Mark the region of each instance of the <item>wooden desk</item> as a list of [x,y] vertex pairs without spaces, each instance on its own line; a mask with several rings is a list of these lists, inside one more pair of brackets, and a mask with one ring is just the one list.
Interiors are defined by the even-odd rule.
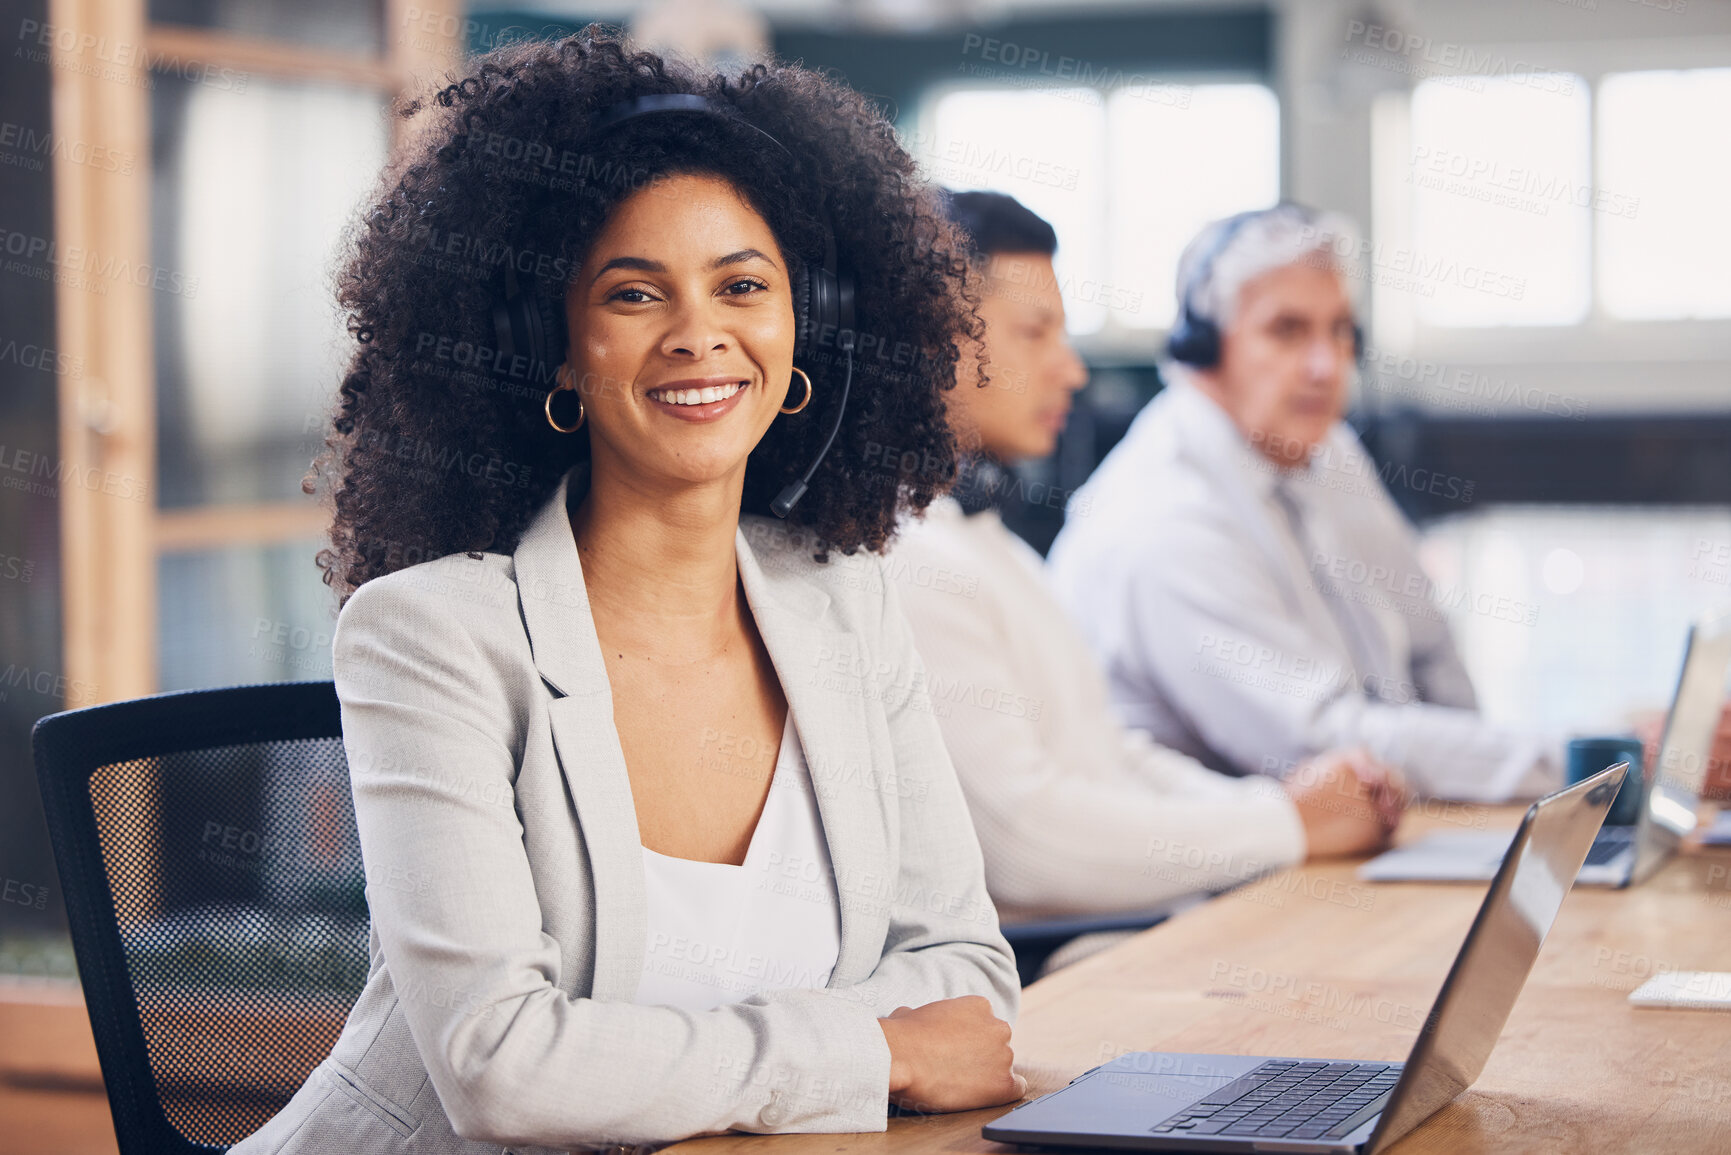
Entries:
[[[1018,1068],[1038,1095],[1127,1050],[1154,1050],[1380,1060],[1404,1059],[1484,894],[1484,885],[1366,884],[1355,879],[1355,862],[1289,870],[1200,906],[1027,988],[1014,1040]],[[1400,1155],[1484,1152],[1723,1152],[1731,1150],[1731,1013],[1633,1009],[1625,996],[1657,970],[1731,970],[1731,849],[1686,851],[1640,888],[1621,891],[1577,887],[1570,895],[1478,1083],[1391,1149]],[[685,1155],[801,1155],[808,1153],[1006,1152],[1013,1149],[981,1139],[980,1127],[1006,1108],[953,1115],[891,1119],[888,1132],[853,1135],[721,1136],[677,1145]],[[1442,814],[1412,814],[1401,839],[1466,824],[1513,827],[1520,808],[1450,808]]]

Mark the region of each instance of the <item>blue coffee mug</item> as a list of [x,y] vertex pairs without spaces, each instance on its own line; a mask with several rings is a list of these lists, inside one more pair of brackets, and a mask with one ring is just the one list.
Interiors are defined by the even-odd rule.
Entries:
[[1643,758],[1643,742],[1634,735],[1578,738],[1568,742],[1565,780],[1570,784],[1583,780],[1619,762],[1628,761],[1629,771],[1604,821],[1607,826],[1628,826],[1638,822],[1644,797]]

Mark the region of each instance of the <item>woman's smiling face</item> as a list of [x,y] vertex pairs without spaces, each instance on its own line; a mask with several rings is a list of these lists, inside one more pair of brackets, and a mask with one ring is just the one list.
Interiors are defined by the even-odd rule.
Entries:
[[620,469],[638,485],[678,488],[743,474],[746,459],[787,400],[798,401],[804,386],[789,390],[795,333],[790,278],[784,257],[770,227],[731,183],[717,176],[686,174],[659,180],[620,203],[598,236],[567,292],[568,360],[561,370],[564,380],[577,385],[584,404],[595,469]]

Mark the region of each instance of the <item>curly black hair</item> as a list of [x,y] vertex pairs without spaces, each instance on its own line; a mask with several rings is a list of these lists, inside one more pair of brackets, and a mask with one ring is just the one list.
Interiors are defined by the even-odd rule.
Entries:
[[[469,75],[398,111],[413,122],[407,152],[384,176],[380,195],[353,231],[337,294],[358,347],[344,377],[323,453],[302,485],[311,494],[326,480],[334,513],[329,546],[317,555],[326,582],[345,598],[366,581],[414,563],[458,552],[508,552],[564,474],[589,455],[587,434],[557,434],[544,419],[543,401],[554,382],[497,354],[493,314],[508,272],[558,302],[607,218],[624,199],[676,174],[716,175],[734,184],[767,222],[795,275],[803,262],[821,262],[826,226],[833,231],[839,262],[855,277],[859,344],[849,404],[835,444],[788,521],[808,530],[818,557],[885,547],[903,511],[922,511],[954,478],[956,449],[944,417],[943,390],[954,386],[963,340],[982,336],[966,242],[878,109],[859,94],[812,71],[781,63],[754,64],[736,77],[705,73],[630,47],[607,29],[595,26],[558,41],[516,42],[474,59]],[[802,366],[814,381],[814,401],[798,416],[779,417],[747,460],[743,512],[757,512],[809,464],[836,410],[843,363],[834,354]],[[724,115],[645,115],[593,132],[598,115],[635,96],[693,92],[722,107]]]

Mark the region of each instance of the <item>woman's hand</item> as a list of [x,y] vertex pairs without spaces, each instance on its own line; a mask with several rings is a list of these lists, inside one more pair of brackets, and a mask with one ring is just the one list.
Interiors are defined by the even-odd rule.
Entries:
[[901,1108],[925,1112],[961,1111],[1012,1102],[1026,1095],[1026,1079],[1012,1071],[1011,1027],[995,1016],[988,1000],[980,996],[964,996],[930,1003],[916,1008],[899,1007],[889,1016],[878,1020],[891,1052],[890,1099]]

